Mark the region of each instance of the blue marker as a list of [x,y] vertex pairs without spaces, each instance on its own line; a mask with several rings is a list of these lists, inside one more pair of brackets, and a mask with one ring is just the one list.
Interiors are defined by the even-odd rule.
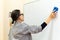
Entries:
[[57,12],[58,11],[58,7],[54,7],[53,12]]

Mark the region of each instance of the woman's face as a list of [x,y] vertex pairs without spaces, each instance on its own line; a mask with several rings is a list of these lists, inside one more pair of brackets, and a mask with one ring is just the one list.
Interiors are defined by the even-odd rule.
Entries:
[[21,21],[24,21],[24,15],[20,15],[19,18]]

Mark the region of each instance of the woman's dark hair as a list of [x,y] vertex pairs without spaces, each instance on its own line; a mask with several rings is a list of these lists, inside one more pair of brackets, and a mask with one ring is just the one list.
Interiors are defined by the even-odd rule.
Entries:
[[16,9],[17,10],[13,10],[11,13],[12,23],[13,25],[14,21],[16,21],[20,15],[20,10]]

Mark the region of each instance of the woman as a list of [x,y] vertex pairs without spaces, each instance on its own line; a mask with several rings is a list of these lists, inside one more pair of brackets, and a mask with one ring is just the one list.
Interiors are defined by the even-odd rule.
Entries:
[[11,17],[13,21],[11,22],[14,24],[9,33],[9,40],[12,40],[14,38],[16,40],[32,40],[31,34],[38,33],[42,31],[47,25],[50,21],[56,17],[56,13],[52,12],[49,16],[45,21],[46,22],[44,22],[38,27],[34,25],[30,26],[22,21],[24,21],[24,16],[25,15],[21,14],[20,10],[16,10],[18,9],[14,10],[11,12]]

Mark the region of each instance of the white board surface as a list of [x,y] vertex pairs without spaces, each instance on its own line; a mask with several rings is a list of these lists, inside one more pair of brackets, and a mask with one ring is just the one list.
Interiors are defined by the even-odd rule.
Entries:
[[[48,0],[38,0],[40,1],[28,3],[24,5],[24,10],[25,22],[30,25],[40,25],[47,19],[51,12],[52,12],[53,8],[53,7],[57,6],[55,7],[59,7],[59,2],[58,1],[54,1],[50,0],[52,1]],[[54,36],[52,37],[52,31],[55,31],[53,30],[53,26],[54,26],[52,22],[50,22],[45,29],[41,32],[37,34],[32,34],[32,36],[33,40],[52,40],[53,37],[54,40]]]

